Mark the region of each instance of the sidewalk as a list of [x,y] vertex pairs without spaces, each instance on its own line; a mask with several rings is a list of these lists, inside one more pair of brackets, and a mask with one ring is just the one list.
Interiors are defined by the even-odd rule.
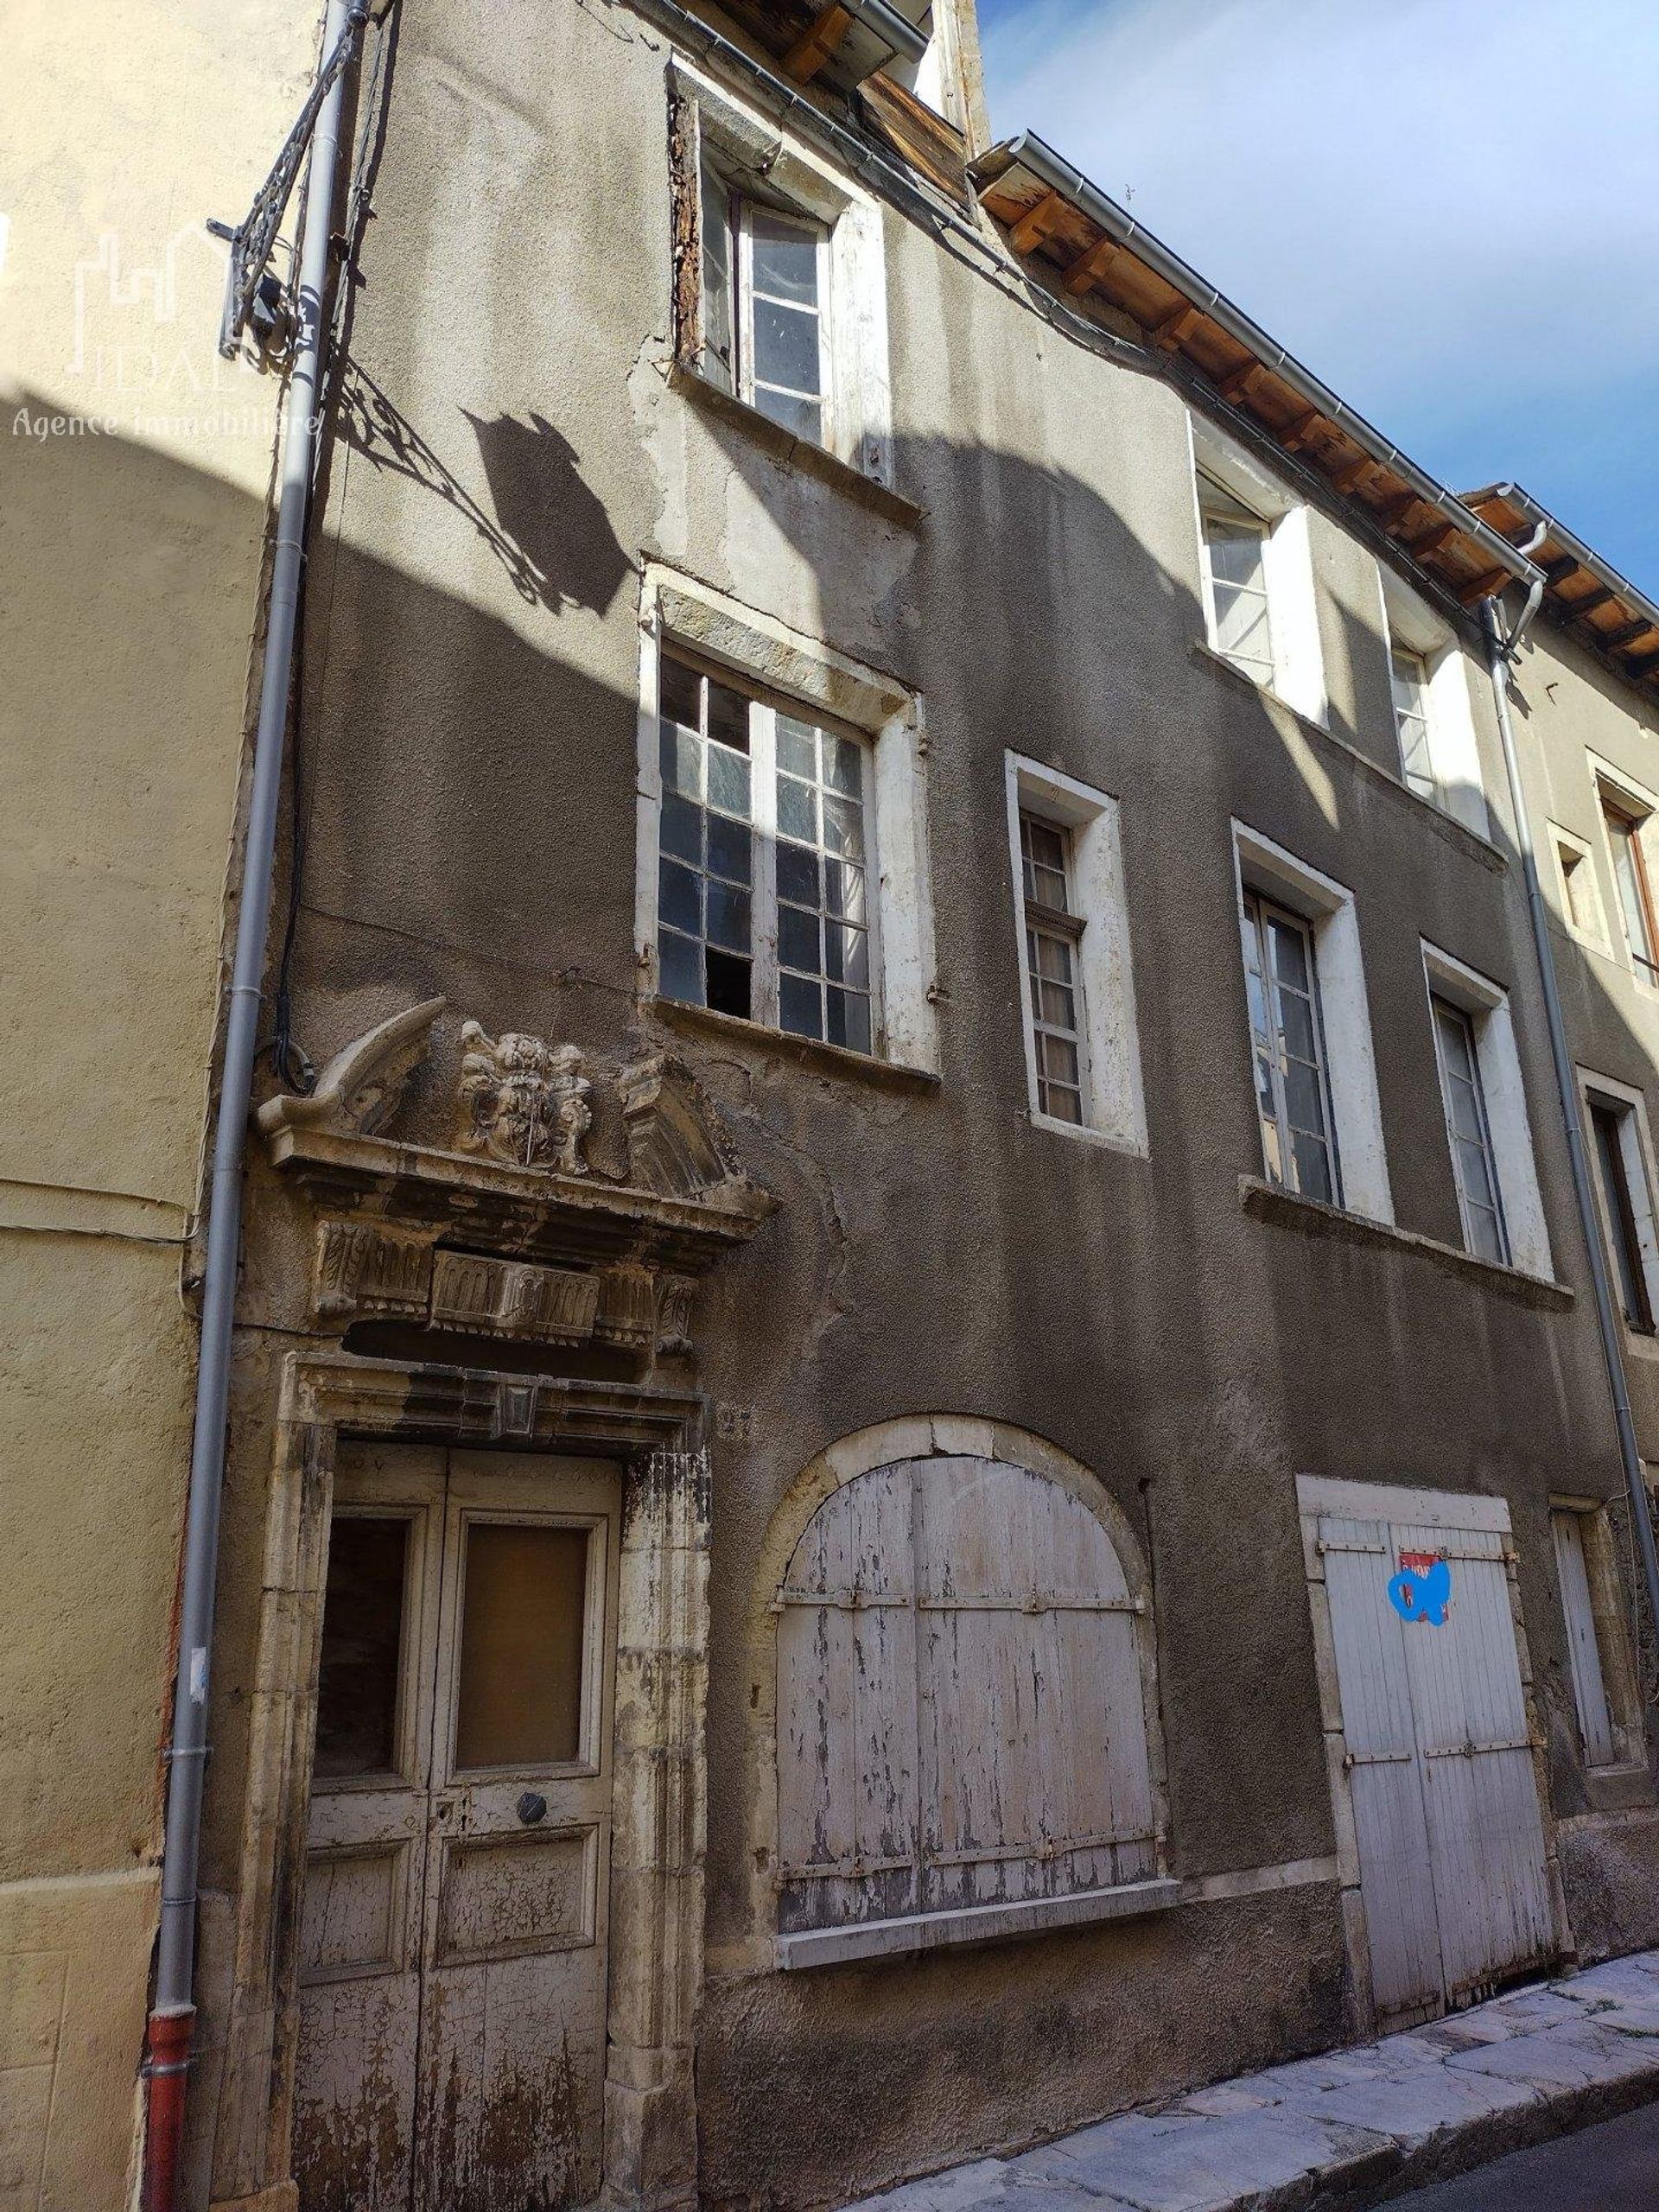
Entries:
[[1659,1949],[1523,1989],[1472,2010],[1374,2044],[1287,2064],[1195,2092],[1152,2111],[1127,2113],[1015,2157],[982,2159],[863,2201],[857,2212],[1349,2212],[1659,2097]]

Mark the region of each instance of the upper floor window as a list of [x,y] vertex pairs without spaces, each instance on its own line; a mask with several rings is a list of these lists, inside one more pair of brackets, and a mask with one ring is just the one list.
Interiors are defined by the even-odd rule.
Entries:
[[1203,599],[1208,640],[1214,652],[1307,718],[1324,724],[1327,712],[1306,509],[1238,446],[1210,424],[1193,416],[1192,425]]
[[1422,947],[1429,1014],[1463,1244],[1476,1257],[1548,1276],[1550,1251],[1533,1148],[1523,1082],[1509,995],[1500,986],[1447,953],[1425,943]]
[[1033,1119],[1144,1152],[1146,1131],[1135,1034],[1128,925],[1117,804],[1109,796],[1040,764],[1008,754],[1007,763],[1013,863],[1022,961],[1026,1054]]
[[1510,1255],[1472,1018],[1464,1008],[1431,993],[1435,1040],[1460,1213],[1466,1247],[1478,1255],[1506,1263]]
[[1598,1078],[1586,1090],[1588,1132],[1607,1245],[1613,1264],[1615,1287],[1627,1326],[1638,1335],[1653,1336],[1659,1306],[1659,1252],[1639,1094],[1616,1092]]
[[1340,1204],[1340,1187],[1326,1078],[1313,932],[1306,921],[1248,888],[1243,893],[1242,924],[1257,1099],[1268,1178],[1298,1192],[1330,1204]]
[[658,896],[659,985],[664,995],[868,1053],[874,1046],[869,748],[862,740],[767,702],[735,679],[664,651],[659,686],[661,814]]
[[1613,878],[1632,965],[1642,981],[1659,985],[1659,937],[1643,835],[1647,818],[1628,795],[1603,783],[1600,787],[1600,804]]
[[677,242],[696,234],[698,251],[676,265],[676,353],[705,385],[729,393],[791,434],[885,481],[891,469],[885,279],[880,209],[868,194],[804,146],[779,141],[776,124],[746,109],[730,94],[677,60],[673,143]]
[[1483,836],[1490,830],[1465,656],[1452,626],[1394,573],[1378,567],[1399,772],[1410,791]]
[[1439,804],[1441,791],[1433,769],[1429,741],[1429,679],[1427,656],[1396,643],[1391,647],[1390,667],[1395,721],[1406,782],[1419,795]]

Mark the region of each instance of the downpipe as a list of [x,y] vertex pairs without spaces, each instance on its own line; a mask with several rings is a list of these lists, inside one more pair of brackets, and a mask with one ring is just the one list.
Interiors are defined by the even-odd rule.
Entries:
[[[346,74],[340,73],[319,110],[310,152],[298,280],[297,328],[283,417],[279,502],[244,864],[213,1157],[193,1440],[181,1583],[179,1648],[168,1781],[156,1984],[146,2034],[143,2212],[177,2212],[187,2087],[195,2014],[194,1991],[200,1837],[233,1325],[241,1230],[241,1184],[260,1016],[289,700],[319,418],[332,222]],[[347,0],[328,0],[321,48],[323,62],[334,52],[348,16]]]
[[1547,1018],[1553,1060],[1567,1135],[1577,1208],[1589,1260],[1599,1326],[1630,1510],[1652,1619],[1659,1634],[1659,1564],[1650,1504],[1634,1427],[1618,1320],[1588,1164],[1574,1066],[1566,1032],[1549,928],[1507,696],[1509,663],[1542,593],[1541,582],[1534,585],[1520,620],[1506,634],[1495,597],[1481,602],[1489,669]]

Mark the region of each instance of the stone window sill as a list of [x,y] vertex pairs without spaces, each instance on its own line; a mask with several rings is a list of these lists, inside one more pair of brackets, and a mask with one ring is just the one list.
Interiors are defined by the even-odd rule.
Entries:
[[927,511],[823,446],[795,435],[743,399],[711,382],[687,361],[675,360],[669,372],[669,385],[695,404],[734,423],[779,461],[819,479],[845,495],[913,531],[922,522]]
[[1409,1250],[1446,1272],[1458,1274],[1517,1301],[1547,1310],[1567,1310],[1575,1303],[1575,1294],[1567,1285],[1507,1265],[1489,1262],[1439,1240],[1291,1192],[1260,1178],[1243,1174],[1239,1179],[1240,1200],[1245,1212],[1317,1237],[1332,1237],[1361,1245]]
[[932,1071],[771,1028],[757,1022],[704,1007],[688,1005],[659,996],[647,1001],[649,1010],[668,1027],[745,1046],[774,1058],[783,1058],[824,1074],[878,1084],[898,1089],[934,1090],[942,1087],[942,1078]]
[[1222,673],[1232,684],[1291,719],[1316,741],[1335,751],[1381,786],[1404,799],[1454,845],[1494,873],[1506,873],[1509,862],[1499,847],[1410,788],[1404,781],[1367,753],[1291,705],[1270,688],[1256,683],[1204,639],[1192,639],[1190,650],[1195,660]]
[[1160,1878],[1055,1897],[963,1908],[950,1911],[912,1915],[856,1925],[779,1936],[776,1940],[779,1967],[789,1971],[864,1960],[915,1955],[934,1949],[1010,1938],[1162,1911],[1179,1903],[1182,1885],[1175,1879]]

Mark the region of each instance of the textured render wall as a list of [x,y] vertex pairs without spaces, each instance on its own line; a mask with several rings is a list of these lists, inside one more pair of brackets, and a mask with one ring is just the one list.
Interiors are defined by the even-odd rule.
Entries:
[[274,382],[216,361],[222,263],[201,219],[240,215],[303,93],[320,10],[312,0],[85,5],[73,13],[28,0],[8,10],[0,134],[8,148],[7,242],[0,277],[0,588],[6,680],[0,706],[0,931],[8,947],[0,989],[6,1073],[0,1128],[0,1368],[7,1410],[0,1465],[0,2200],[63,2212],[111,2212],[126,2202],[150,1944],[179,1524],[188,1447],[194,1327],[180,1294],[184,1239],[196,1198],[226,868],[235,800],[275,422]]
[[[1544,1505],[1550,1489],[1617,1484],[1589,1321],[1408,1252],[1262,1220],[1242,1209],[1238,1178],[1259,1173],[1227,825],[1236,814],[1356,892],[1399,1225],[1455,1243],[1458,1222],[1423,989],[1421,936],[1511,988],[1558,1274],[1582,1281],[1516,874],[1397,784],[1376,595],[1361,552],[1315,518],[1334,742],[1261,699],[1202,651],[1185,423],[1167,387],[1081,353],[899,219],[887,219],[896,484],[926,515],[912,527],[820,477],[784,467],[743,428],[671,390],[664,42],[626,9],[411,3],[405,15],[353,342],[355,426],[334,459],[305,713],[309,840],[296,978],[299,1027],[315,1058],[415,998],[447,994],[440,1059],[463,1015],[593,1046],[671,1041],[724,1108],[747,1166],[783,1200],[779,1214],[698,1296],[709,1400],[750,1409],[752,1442],[715,1441],[709,1995],[699,2067],[704,2190],[712,2200],[805,2204],[1341,2032],[1345,1968],[1330,1883],[1181,1909],[1153,1922],[902,1963],[773,1975],[750,1790],[747,1639],[767,1527],[799,1471],[836,1437],[919,1410],[982,1414],[1047,1436],[1096,1471],[1136,1529],[1154,1569],[1174,1871],[1245,1875],[1332,1849],[1293,1485],[1297,1471],[1505,1491],[1514,1508],[1528,1624],[1562,1692]],[[925,702],[944,1066],[937,1088],[819,1066],[764,1038],[639,1007],[632,950],[639,568],[659,559],[915,687]],[[1002,782],[1007,746],[1121,796],[1152,1157],[1139,1161],[1028,1125]],[[227,1590],[209,1878],[233,1886],[252,1585]],[[295,1213],[262,1180],[247,1318],[278,1326],[302,1307],[306,1246]],[[265,1466],[253,1343],[226,1541],[256,1559]],[[426,445],[418,480],[396,463],[411,429]]]

